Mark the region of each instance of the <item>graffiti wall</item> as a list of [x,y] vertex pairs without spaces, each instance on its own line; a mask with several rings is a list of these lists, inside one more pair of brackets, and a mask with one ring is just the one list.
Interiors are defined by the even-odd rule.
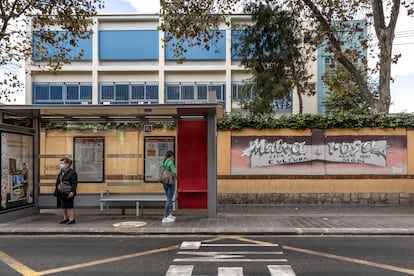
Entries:
[[321,133],[310,136],[233,136],[231,142],[231,174],[236,175],[322,175],[326,174],[345,175],[376,174],[384,175],[391,174],[407,174],[407,141],[406,136],[326,136]]

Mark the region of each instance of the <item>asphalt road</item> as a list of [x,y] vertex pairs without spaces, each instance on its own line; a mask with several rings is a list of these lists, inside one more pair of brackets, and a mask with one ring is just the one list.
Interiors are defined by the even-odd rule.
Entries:
[[287,276],[296,275],[336,275],[376,275],[414,275],[414,237],[407,236],[401,237],[364,237],[360,236],[346,237],[320,237],[229,236],[102,236],[0,236],[0,276],[23,275],[144,275],[167,276],[214,275],[226,276],[255,275]]

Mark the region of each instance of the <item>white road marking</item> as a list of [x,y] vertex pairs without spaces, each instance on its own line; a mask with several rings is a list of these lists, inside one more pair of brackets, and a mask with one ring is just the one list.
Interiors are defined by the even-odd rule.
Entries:
[[[265,251],[226,251],[222,252],[212,251],[203,252],[197,251],[203,247],[219,248],[220,247],[245,247],[247,250],[252,247],[256,248],[265,247],[262,249],[273,247],[281,247],[277,244],[265,243],[256,244],[242,243],[232,244],[226,243],[204,243],[197,241],[183,241],[179,248],[181,251],[177,252],[177,255],[187,255],[189,258],[176,258],[172,261],[176,263],[183,262],[187,263],[206,262],[211,262],[218,263],[222,262],[235,263],[250,263],[254,262],[263,263],[287,263],[288,259],[276,258],[247,258],[247,256],[256,255],[268,255],[283,255],[283,251],[276,251],[272,252],[272,250]],[[191,274],[195,265],[171,265],[165,276],[196,276]],[[296,276],[290,265],[266,265],[271,276]],[[218,276],[244,276],[243,267],[218,267]]]
[[269,265],[267,266],[271,276],[296,276],[295,272],[293,270],[290,265]]
[[197,256],[192,258],[177,258],[172,261],[175,262],[244,262],[287,262],[287,259],[253,259],[245,258],[245,255],[255,254],[258,255],[272,254],[271,255],[279,253],[280,252],[240,252],[208,252],[186,251],[180,251],[176,254],[186,255]]
[[276,244],[201,244],[202,247],[277,247],[280,245]]
[[243,268],[241,267],[219,267],[218,270],[218,276],[243,276]]
[[192,265],[170,265],[168,271],[167,271],[165,276],[191,276],[194,266]]
[[210,255],[225,254],[238,255],[242,254],[257,255],[273,255],[273,254],[277,255],[281,255],[284,253],[279,251],[277,252],[267,252],[247,251],[235,251],[215,252],[211,251],[205,252],[188,252],[180,251],[176,253],[178,254],[187,255],[204,255],[202,256]]
[[185,241],[181,243],[180,248],[181,249],[199,249],[201,245],[201,242],[187,241]]
[[[192,272],[195,266],[192,265],[171,265],[168,270],[165,276],[192,276]],[[270,276],[297,276],[293,270],[290,265],[268,265],[267,267],[270,273]],[[243,271],[243,267],[218,267],[218,276],[242,276],[244,275]]]
[[215,257],[211,258],[206,257],[186,258],[177,258],[172,261],[174,262],[247,262],[245,263],[252,262],[287,262],[287,259],[234,259],[228,258],[226,255],[226,258],[219,258]]

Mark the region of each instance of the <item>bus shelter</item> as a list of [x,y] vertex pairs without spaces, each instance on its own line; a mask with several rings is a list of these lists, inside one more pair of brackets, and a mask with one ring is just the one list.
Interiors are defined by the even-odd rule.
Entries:
[[[207,209],[208,217],[216,217],[217,197],[217,120],[223,116],[223,109],[221,105],[216,103],[197,103],[195,104],[159,104],[137,105],[35,105],[4,105],[0,107],[1,164],[0,221],[13,219],[37,213],[42,206],[40,195],[40,190],[41,126],[49,123],[73,123],[142,122],[145,127],[142,132],[151,131],[152,122],[175,122],[176,128],[176,134],[173,141],[177,158],[178,180],[177,190],[179,201],[179,208],[188,209]],[[65,156],[56,156],[57,159]]]

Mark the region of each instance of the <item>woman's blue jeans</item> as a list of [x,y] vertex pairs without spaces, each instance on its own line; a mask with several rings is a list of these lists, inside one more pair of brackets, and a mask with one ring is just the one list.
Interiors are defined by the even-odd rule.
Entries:
[[164,215],[164,217],[168,217],[170,213],[170,211],[172,204],[173,199],[175,192],[175,183],[172,185],[163,184],[163,185],[167,199],[165,206]]

